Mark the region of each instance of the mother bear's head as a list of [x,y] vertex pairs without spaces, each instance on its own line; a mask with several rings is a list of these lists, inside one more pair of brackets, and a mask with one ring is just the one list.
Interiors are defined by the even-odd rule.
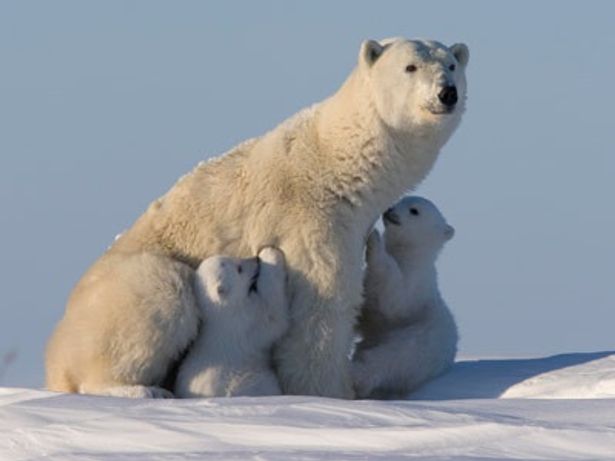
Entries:
[[450,125],[448,129],[454,129],[458,123],[465,106],[466,84],[465,69],[469,59],[469,50],[465,44],[456,44],[448,47],[436,41],[395,38],[380,41],[368,40],[362,43],[359,55],[358,73],[366,80],[372,96],[372,102],[383,122],[394,130],[405,131],[427,125]]

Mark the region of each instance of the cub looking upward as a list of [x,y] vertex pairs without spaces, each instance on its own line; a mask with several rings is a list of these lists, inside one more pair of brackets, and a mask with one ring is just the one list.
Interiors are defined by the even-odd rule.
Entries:
[[431,201],[420,197],[405,197],[383,215],[385,229],[382,240],[377,230],[369,236],[366,253],[367,265],[365,279],[365,302],[360,319],[359,327],[363,340],[358,344],[353,363],[353,379],[358,398],[385,398],[402,397],[425,382],[441,373],[453,363],[457,348],[458,334],[454,318],[439,292],[435,262],[444,244],[453,237],[454,231]]
[[268,246],[260,251],[257,258],[243,259],[220,256],[211,257],[203,261],[196,272],[195,293],[204,321],[198,336],[179,369],[175,389],[176,397],[219,397],[273,395],[281,394],[279,383],[271,367],[272,346],[287,330],[289,321],[288,316],[289,303],[286,292],[286,272],[283,252]]

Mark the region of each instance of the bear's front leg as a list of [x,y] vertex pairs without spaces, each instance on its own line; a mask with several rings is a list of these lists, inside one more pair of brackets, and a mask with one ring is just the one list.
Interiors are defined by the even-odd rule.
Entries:
[[293,266],[292,253],[289,257],[291,297],[291,325],[287,333],[278,344],[275,351],[275,361],[278,376],[284,393],[298,395],[315,395],[327,397],[350,399],[354,398],[349,359],[354,337],[354,326],[362,296],[362,275],[359,252],[358,261],[346,262],[342,256],[319,261],[311,261],[309,265],[310,271],[299,272],[297,266]]

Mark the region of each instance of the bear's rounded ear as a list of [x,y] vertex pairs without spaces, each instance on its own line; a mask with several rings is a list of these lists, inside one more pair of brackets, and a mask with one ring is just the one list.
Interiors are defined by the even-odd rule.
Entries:
[[359,55],[359,63],[362,64],[367,65],[367,67],[371,67],[378,59],[384,51],[385,47],[376,41],[372,40],[367,40],[362,43]]
[[466,66],[469,60],[469,49],[465,44],[461,43],[456,43],[449,48],[451,52],[457,60],[462,67]]
[[444,234],[447,241],[453,238],[455,234],[455,230],[453,226],[449,225],[446,225]]

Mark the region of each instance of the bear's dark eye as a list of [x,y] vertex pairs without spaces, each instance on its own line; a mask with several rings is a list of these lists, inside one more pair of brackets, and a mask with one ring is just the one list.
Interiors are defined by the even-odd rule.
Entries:
[[456,68],[455,64],[451,64],[450,66],[449,64],[449,69],[450,71],[454,71]]
[[240,264],[237,268],[237,271],[240,275],[243,271],[243,268]]
[[413,64],[409,64],[405,69],[406,72],[411,73],[415,72],[417,70],[417,66]]
[[410,214],[417,216],[419,215],[419,213],[418,209],[414,208],[410,208]]

